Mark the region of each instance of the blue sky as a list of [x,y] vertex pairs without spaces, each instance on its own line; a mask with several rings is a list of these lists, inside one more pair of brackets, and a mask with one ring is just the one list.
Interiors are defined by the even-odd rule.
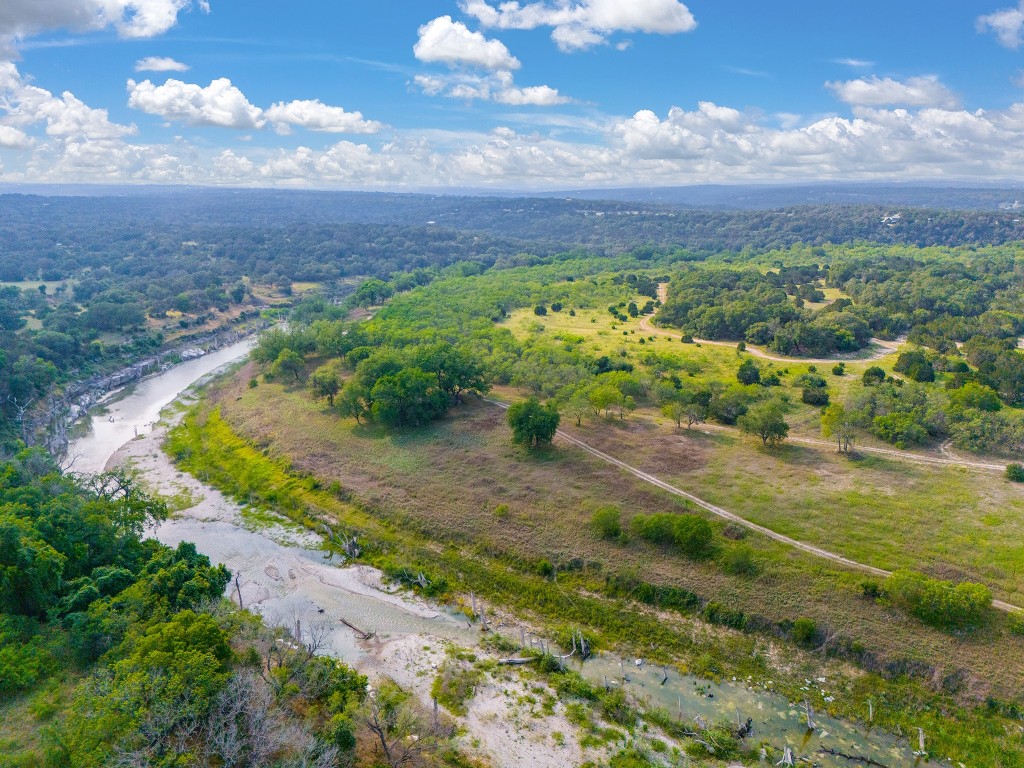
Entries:
[[287,4],[253,0],[4,0],[0,13],[0,181],[201,184],[207,185],[413,189],[437,187],[551,188],[838,179],[922,179],[1018,181],[1024,173],[1024,0],[858,1],[764,0],[524,0],[506,5],[490,0],[377,0],[367,3],[302,0]]

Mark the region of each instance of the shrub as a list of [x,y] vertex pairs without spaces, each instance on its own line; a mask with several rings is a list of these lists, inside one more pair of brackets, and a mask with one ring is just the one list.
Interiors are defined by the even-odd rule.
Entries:
[[1011,634],[1019,636],[1024,636],[1024,612],[1020,611],[1012,611],[1008,617],[1008,628]]
[[921,382],[931,382],[935,380],[935,373],[933,365],[922,350],[912,350],[900,354],[894,366],[894,370],[905,374],[914,381]]
[[754,363],[748,359],[741,364],[736,375],[738,382],[744,385],[750,385],[760,383],[761,379],[760,371]]
[[677,517],[674,528],[674,538],[676,546],[687,555],[693,558],[701,558],[710,554],[713,543],[713,530],[709,522],[703,518],[693,514],[685,514]]
[[1013,482],[1024,482],[1024,465],[1017,463],[1012,463],[1007,465],[1005,472],[1007,479]]
[[980,623],[992,602],[992,593],[984,585],[968,582],[957,584],[928,577],[922,574],[900,569],[886,580],[885,592],[893,603],[924,622],[938,627],[962,628]]
[[880,366],[870,366],[864,373],[862,377],[862,383],[866,386],[872,386],[883,382],[886,377],[885,371]]
[[615,506],[607,506],[598,509],[593,513],[592,520],[592,524],[595,530],[601,538],[608,539],[616,539],[622,534],[621,519],[621,514],[619,508]]
[[806,646],[812,644],[817,633],[816,621],[808,618],[799,618],[794,622],[791,633],[793,641],[800,645]]
[[464,716],[467,712],[467,702],[474,697],[477,687],[482,680],[482,673],[475,669],[461,667],[456,661],[448,660],[442,666],[431,687],[431,694],[434,699],[452,713]]
[[547,309],[544,305],[540,304],[535,307],[534,310],[535,315],[542,316],[547,315]]
[[900,412],[895,412],[876,417],[872,423],[872,432],[881,439],[901,447],[910,444],[921,444],[927,441],[928,435],[927,430],[919,423],[914,413]]
[[652,542],[663,545],[674,546],[684,554],[692,558],[702,558],[710,554],[713,548],[713,530],[709,522],[703,518],[692,514],[657,513],[650,515],[637,514],[630,523],[635,534]]
[[710,623],[726,626],[734,629],[741,630],[746,626],[746,618],[744,613],[730,608],[720,603],[712,601],[708,603],[702,611],[701,616]]
[[671,544],[673,538],[672,515],[665,513],[648,515],[644,514],[636,514],[631,521],[631,527],[634,534],[651,542],[666,545]]
[[827,389],[819,387],[804,387],[802,391],[802,402],[809,405],[823,407],[829,405],[829,395]]
[[832,367],[832,374],[836,376],[841,376],[845,375],[845,363],[840,363]]
[[863,596],[869,599],[876,599],[882,595],[882,590],[880,585],[877,581],[870,579],[865,579],[860,584]]

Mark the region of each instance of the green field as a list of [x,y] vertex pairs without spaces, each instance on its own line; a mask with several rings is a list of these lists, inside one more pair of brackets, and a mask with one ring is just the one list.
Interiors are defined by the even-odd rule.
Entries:
[[[286,457],[295,470],[316,476],[325,485],[336,481],[359,499],[437,540],[462,543],[484,551],[563,564],[576,558],[599,562],[606,570],[639,572],[650,580],[683,587],[777,622],[808,616],[885,657],[927,659],[941,666],[968,668],[988,689],[1008,694],[1018,688],[1004,673],[1008,664],[1024,672],[1024,641],[1007,635],[999,622],[963,638],[932,630],[860,597],[861,574],[837,569],[822,561],[756,535],[745,537],[764,564],[756,578],[729,576],[712,563],[694,562],[637,541],[624,546],[598,539],[590,530],[590,513],[601,504],[617,504],[627,518],[637,512],[687,510],[683,502],[569,446],[535,457],[512,445],[501,410],[485,403],[466,403],[441,423],[400,434],[340,419],[301,389],[265,383],[254,389],[242,385],[253,372],[249,368],[215,397],[228,424],[272,455]],[[921,489],[942,479],[943,473],[875,462],[853,467],[844,459],[794,447],[773,456],[737,436],[692,434],[637,418],[623,422],[592,419],[579,433],[584,439],[687,490],[795,536],[818,537],[820,545],[888,567],[914,564],[921,554],[947,555],[962,572],[972,572],[974,551],[955,561],[955,547],[964,526],[939,525],[941,506],[933,500],[926,508],[944,546],[904,542],[931,524],[912,518],[896,536],[868,529],[889,519],[882,501],[862,509],[855,494],[828,515],[810,510],[849,495],[847,486],[906,485],[900,478],[915,477]],[[976,547],[987,546],[1002,559],[1014,559],[1013,548],[996,546],[993,505],[977,513]],[[962,483],[949,485],[941,504],[956,505],[964,492]],[[1005,584],[1020,585],[1018,573],[1006,567]],[[907,503],[916,504],[924,497],[920,489]],[[806,517],[801,523],[791,519],[795,509]]]

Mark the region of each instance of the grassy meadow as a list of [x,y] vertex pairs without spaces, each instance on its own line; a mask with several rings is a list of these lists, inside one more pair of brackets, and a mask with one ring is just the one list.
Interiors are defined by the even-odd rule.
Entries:
[[[568,445],[535,456],[511,443],[502,410],[486,403],[470,401],[429,427],[396,433],[342,419],[301,389],[270,382],[247,387],[251,369],[243,371],[215,398],[228,425],[270,455],[282,457],[299,474],[312,474],[324,487],[334,481],[361,502],[435,540],[532,563],[544,560],[563,565],[575,559],[598,564],[602,573],[633,573],[651,582],[682,587],[776,623],[806,616],[887,660],[913,660],[968,670],[979,686],[1006,694],[1019,689],[1024,671],[1024,641],[1007,633],[1002,621],[961,637],[936,631],[861,597],[862,574],[843,570],[754,534],[745,537],[762,567],[756,577],[728,575],[712,562],[694,562],[637,539],[625,545],[600,539],[591,531],[590,516],[599,505],[616,504],[626,519],[637,512],[685,511],[686,503]],[[802,488],[798,507],[815,505],[814,493],[841,493],[823,468],[849,473],[842,459],[807,451],[803,463],[769,455],[749,441],[730,434],[691,434],[635,417],[625,422],[594,420],[574,433],[619,457],[742,514],[761,510],[759,521],[795,535],[821,530],[819,545],[853,556],[873,550],[871,559],[888,568],[913,563],[915,555],[883,534],[867,535],[855,498],[835,512],[835,523],[808,514],[807,528],[785,524],[785,508],[769,509],[777,488]],[[857,552],[847,551],[835,530],[849,530]],[[875,467],[869,471],[893,484],[896,473]],[[773,483],[765,489],[756,472]],[[722,536],[722,547],[736,546]]]

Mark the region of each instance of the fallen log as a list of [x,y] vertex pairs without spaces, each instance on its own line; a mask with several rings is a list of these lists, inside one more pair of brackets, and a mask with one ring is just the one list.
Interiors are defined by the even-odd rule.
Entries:
[[365,641],[373,637],[376,632],[365,632],[349,622],[342,617],[338,618],[343,624],[354,632],[359,640]]
[[822,747],[818,750],[819,754],[826,754],[831,756],[840,757],[853,762],[858,762],[874,768],[888,768],[888,766],[873,759],[863,756],[847,754],[835,749]]

